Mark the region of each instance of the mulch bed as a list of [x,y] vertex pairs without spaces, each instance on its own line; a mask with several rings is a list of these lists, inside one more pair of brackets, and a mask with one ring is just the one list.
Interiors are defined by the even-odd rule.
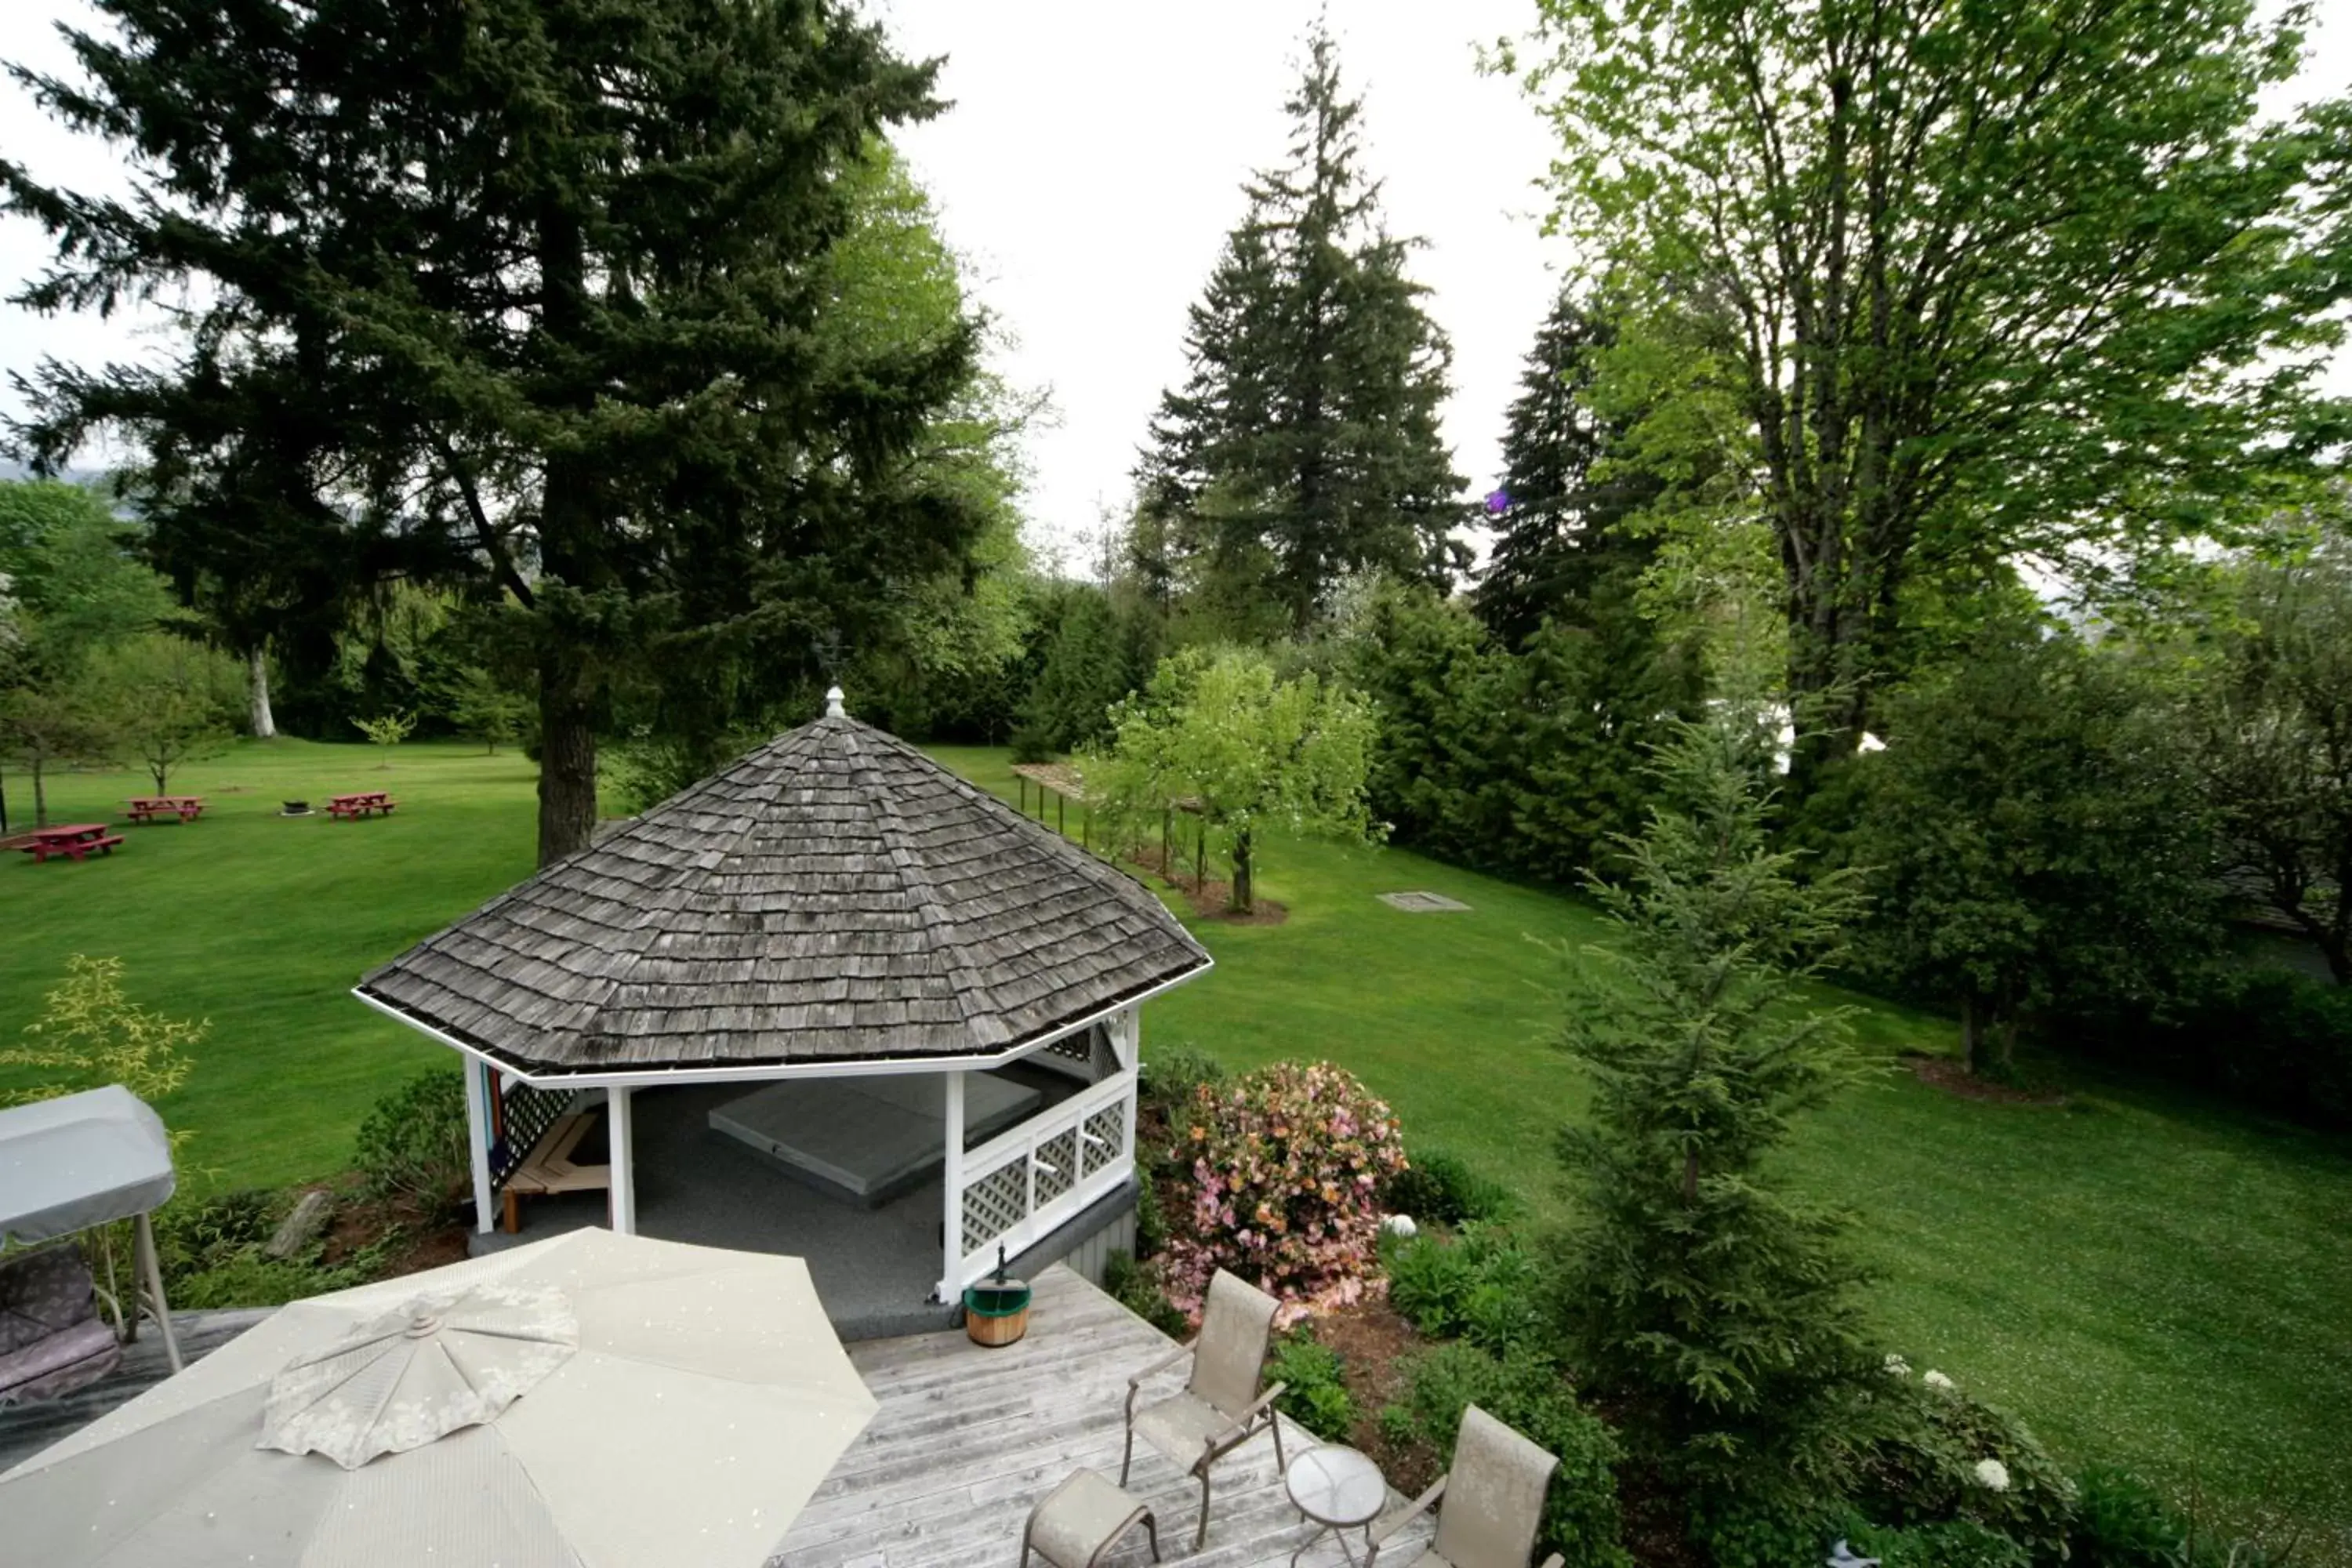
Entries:
[[1402,1402],[1408,1389],[1411,1356],[1427,1345],[1412,1324],[1381,1299],[1317,1316],[1312,1321],[1315,1337],[1340,1356],[1343,1381],[1360,1415],[1348,1443],[1373,1459],[1394,1488],[1408,1498],[1415,1497],[1437,1478],[1439,1471],[1436,1451],[1423,1442],[1392,1443],[1382,1430],[1379,1414],[1386,1406]]
[[1226,907],[1231,896],[1231,883],[1212,879],[1197,882],[1180,869],[1172,876],[1162,867],[1160,852],[1156,847],[1139,847],[1131,849],[1122,858],[1160,878],[1163,883],[1185,895],[1197,920],[1236,925],[1279,925],[1287,921],[1287,908],[1276,900],[1260,898],[1254,900],[1254,908],[1248,912],[1236,912]]
[[336,1267],[392,1234],[399,1237],[378,1278],[388,1278],[415,1273],[467,1259],[468,1226],[464,1220],[446,1221],[427,1218],[412,1200],[379,1201],[351,1189],[326,1186],[336,1202],[324,1237],[320,1263]]
[[2061,1092],[2009,1086],[1981,1079],[1969,1073],[1961,1063],[1950,1058],[1916,1053],[1905,1053],[1900,1060],[1920,1080],[1960,1098],[1988,1102],[2058,1108],[2066,1104],[2066,1096]]

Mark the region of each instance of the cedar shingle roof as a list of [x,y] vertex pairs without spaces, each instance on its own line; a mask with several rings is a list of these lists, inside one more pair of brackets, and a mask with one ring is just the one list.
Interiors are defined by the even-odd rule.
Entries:
[[786,734],[648,812],[632,826],[551,867],[362,979],[358,991],[399,1013],[534,1073],[900,1058],[1002,1052],[1210,964],[1208,955],[1142,886],[895,739],[848,718],[827,717]]

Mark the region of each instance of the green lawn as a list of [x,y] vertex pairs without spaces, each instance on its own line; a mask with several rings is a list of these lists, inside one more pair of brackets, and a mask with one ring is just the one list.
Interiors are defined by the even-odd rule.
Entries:
[[[0,1037],[13,1037],[74,953],[121,955],[131,997],[171,1015],[208,1017],[213,1027],[189,1082],[164,1108],[171,1121],[195,1132],[184,1159],[224,1185],[280,1184],[346,1167],[359,1119],[388,1086],[448,1055],[346,994],[361,974],[530,873],[533,862],[535,766],[516,753],[485,756],[479,747],[413,744],[397,748],[389,770],[376,747],[281,741],[247,744],[173,776],[173,790],[208,797],[200,822],[124,827],[122,849],[79,864],[10,853],[0,865]],[[122,821],[123,798],[152,789],[144,774],[72,774],[49,784],[51,821]],[[401,805],[392,817],[338,822],[322,812],[329,794],[387,788]],[[31,819],[29,782],[13,773],[7,781],[12,826]],[[320,814],[299,819],[276,815],[284,799],[307,797]]]
[[[2299,1563],[2352,1565],[2352,1149],[2141,1084],[2087,1078],[2065,1111],[1958,1100],[1893,1071],[1815,1119],[1795,1160],[1801,1179],[1860,1214],[1891,1347],[2019,1413],[2067,1459],[2126,1461],[2240,1521],[2269,1514],[2307,1528]],[[174,783],[213,800],[203,823],[130,830],[127,850],[104,862],[0,865],[0,1036],[14,1035],[72,952],[121,953],[137,1000],[214,1022],[194,1078],[165,1111],[199,1135],[191,1155],[219,1184],[280,1184],[340,1168],[367,1105],[437,1052],[345,994],[360,973],[529,873],[533,824],[530,764],[457,747],[404,745],[386,772],[373,748],[284,742],[246,746]],[[1148,1009],[1147,1048],[1191,1042],[1239,1067],[1286,1057],[1326,1057],[1355,1070],[1395,1105],[1412,1143],[1448,1145],[1525,1194],[1539,1217],[1561,1212],[1550,1151],[1554,1132],[1583,1102],[1577,1070],[1546,1045],[1551,941],[1591,941],[1601,924],[1583,904],[1394,852],[1275,844],[1260,874],[1265,895],[1291,907],[1281,927],[1204,926],[1218,968]],[[405,804],[389,821],[280,820],[278,800],[383,785]],[[1877,1052],[1948,1044],[1948,1026],[1898,1008],[1865,1003],[1863,1038]],[[52,791],[57,819],[114,817],[142,779],[69,777]],[[1375,901],[1374,893],[1419,887],[1471,903],[1469,914],[1402,914]],[[1003,752],[941,747],[950,763],[1007,796],[1013,785]],[[29,804],[12,775],[11,808]]]
[[[2068,1461],[2110,1459],[2143,1470],[2278,1543],[2305,1529],[2297,1563],[2352,1563],[2352,1146],[2145,1084],[2078,1075],[2069,1110],[1964,1101],[1894,1069],[1812,1120],[1795,1161],[1801,1179],[1858,1213],[1889,1346],[2016,1413]],[[1390,1100],[1412,1143],[1446,1145],[1526,1195],[1539,1217],[1562,1211],[1551,1152],[1556,1131],[1585,1103],[1578,1069],[1547,1044],[1554,943],[1594,941],[1603,924],[1587,905],[1399,852],[1288,844],[1265,854],[1259,885],[1291,911],[1280,927],[1209,924],[1199,930],[1218,967],[1147,1009],[1146,1047],[1186,1042],[1240,1067],[1287,1057],[1323,1057],[1350,1068]],[[1956,1046],[1947,1022],[1864,998],[1858,1035],[1874,1053]],[[1009,797],[1013,784],[1003,752],[940,747],[953,766]],[[1379,891],[1436,890],[1473,905],[1468,914],[1403,914],[1376,901]]]

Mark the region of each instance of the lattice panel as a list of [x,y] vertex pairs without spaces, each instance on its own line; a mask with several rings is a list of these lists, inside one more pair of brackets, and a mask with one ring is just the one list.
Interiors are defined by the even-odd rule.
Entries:
[[1077,1163],[1079,1142],[1076,1129],[1073,1127],[1045,1142],[1036,1152],[1035,1196],[1040,1207],[1067,1192],[1076,1184],[1078,1175]]
[[1093,1029],[1085,1029],[1054,1041],[1044,1047],[1044,1052],[1068,1059],[1082,1065],[1091,1065]]
[[[488,1152],[493,1186],[500,1186],[512,1173],[520,1166],[537,1142],[558,1118],[572,1097],[569,1090],[549,1089],[519,1082],[504,1091],[502,1110],[505,1133]],[[477,1070],[470,1062],[466,1066],[468,1071]]]
[[1015,1160],[964,1187],[962,1197],[962,1241],[967,1251],[976,1251],[1020,1224],[1027,1215],[1026,1161]]
[[1121,1100],[1106,1106],[1088,1116],[1084,1122],[1084,1131],[1094,1142],[1084,1142],[1084,1158],[1083,1173],[1091,1173],[1115,1162],[1119,1156],[1125,1142],[1127,1104]]

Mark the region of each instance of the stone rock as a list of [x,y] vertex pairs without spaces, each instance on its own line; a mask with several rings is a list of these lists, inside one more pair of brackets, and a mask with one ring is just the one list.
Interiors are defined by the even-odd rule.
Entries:
[[324,1191],[312,1191],[305,1194],[263,1249],[266,1257],[278,1260],[289,1259],[310,1246],[325,1229],[332,1209],[332,1199]]

